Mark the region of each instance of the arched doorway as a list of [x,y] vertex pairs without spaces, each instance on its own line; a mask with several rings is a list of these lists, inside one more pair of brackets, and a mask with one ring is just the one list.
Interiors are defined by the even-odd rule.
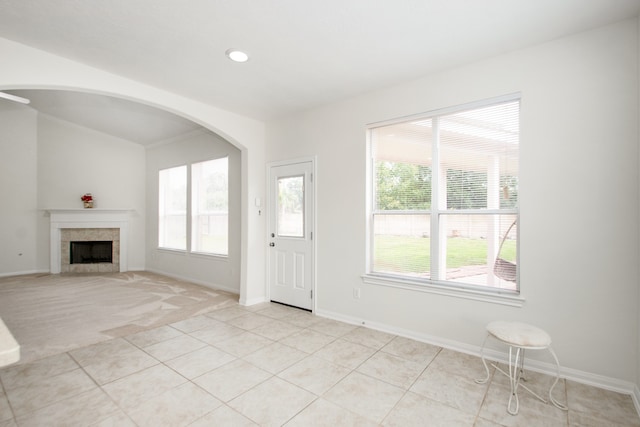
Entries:
[[[130,90],[125,97],[121,91],[117,91],[83,87],[74,87],[74,91],[105,95],[119,99],[138,102],[143,105],[158,108],[167,113],[177,114],[182,107],[182,111],[178,116],[220,136],[238,148],[241,154],[240,171],[241,178],[240,237],[240,284],[239,291],[241,304],[251,304],[264,300],[264,246],[259,243],[264,242],[264,226],[262,218],[257,218],[256,212],[249,212],[252,205],[249,201],[263,196],[263,165],[264,153],[262,149],[254,150],[237,141],[246,138],[250,145],[263,142],[263,132],[262,125],[251,122],[248,126],[243,126],[248,119],[235,116],[227,125],[220,128],[213,123],[228,116],[226,112],[185,99],[158,92],[159,97],[132,97]],[[68,86],[61,86],[49,83],[45,84],[23,84],[18,87],[54,90],[69,90]],[[250,258],[255,261],[250,264],[246,261]],[[169,107],[165,104],[173,104],[175,107]],[[111,86],[107,81],[103,86]],[[231,136],[237,132],[239,137]],[[10,85],[15,89],[17,85]]]

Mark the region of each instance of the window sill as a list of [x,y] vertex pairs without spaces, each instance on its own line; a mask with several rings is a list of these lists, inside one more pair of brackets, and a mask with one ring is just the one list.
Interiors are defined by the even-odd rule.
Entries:
[[157,251],[180,255],[186,255],[186,250],[172,248],[158,247],[157,246]]
[[157,250],[160,252],[170,253],[175,255],[197,257],[195,258],[215,259],[223,261],[227,261],[229,257],[226,255],[216,254],[201,252],[194,252],[196,251],[191,252],[184,250],[158,247]]
[[192,254],[191,255],[196,257],[203,258],[211,259],[212,258],[224,261],[228,260],[228,255],[217,254],[202,252],[198,252],[194,251],[190,253]]
[[501,293],[474,289],[441,285],[433,283],[418,282],[392,277],[367,274],[362,276],[363,283],[372,285],[392,287],[402,289],[448,296],[516,307],[523,307],[525,299],[511,292],[505,292]]

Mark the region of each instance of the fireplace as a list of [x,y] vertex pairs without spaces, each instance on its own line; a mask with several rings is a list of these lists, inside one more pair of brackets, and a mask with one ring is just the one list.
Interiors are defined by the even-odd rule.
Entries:
[[[63,273],[102,273],[127,271],[127,242],[129,210],[88,209],[60,210],[48,210],[51,222],[51,247],[50,270],[52,274]],[[73,260],[72,253],[72,242],[76,244],[73,250],[75,256],[78,251],[85,253],[80,260]],[[90,255],[85,254],[90,247]],[[110,244],[110,251],[106,246]]]
[[70,264],[86,264],[113,263],[113,241],[72,241],[70,244]]
[[95,273],[116,272],[120,271],[119,259],[120,247],[120,228],[62,228],[60,232],[61,273]]

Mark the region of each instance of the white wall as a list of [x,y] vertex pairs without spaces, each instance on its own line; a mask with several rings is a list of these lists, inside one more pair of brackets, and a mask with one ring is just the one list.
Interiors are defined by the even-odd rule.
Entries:
[[38,263],[37,238],[37,166],[37,115],[32,109],[7,101],[0,101],[0,210],[1,214],[0,229],[0,275],[22,274],[36,272]]
[[[187,136],[148,149],[146,181],[147,195],[147,229],[146,236],[147,256],[146,263],[147,269],[182,278],[198,283],[240,294],[241,214],[241,199],[240,195],[241,185],[240,170],[241,164],[240,151],[220,137],[209,132],[198,131]],[[215,257],[158,249],[158,170],[226,156],[229,156],[229,257]]]
[[40,211],[40,228],[44,232],[39,236],[38,244],[42,251],[46,251],[47,255],[46,260],[39,260],[38,269],[47,271],[49,266],[48,254],[49,242],[49,218],[43,211],[50,208],[65,209],[82,209],[81,195],[91,192],[95,200],[94,209],[131,209],[128,238],[128,270],[143,270],[145,266],[145,152],[144,147],[139,144],[39,114],[38,119],[38,207]]
[[[638,330],[636,356],[637,361],[636,376],[636,384],[635,391],[636,401],[640,406],[640,281],[639,281],[637,290],[638,304],[638,323],[637,332]],[[640,83],[640,31],[638,31],[638,80]],[[638,136],[640,141],[640,112],[639,110],[638,123]],[[640,86],[638,89],[638,99],[640,105]],[[640,258],[637,263],[637,268],[640,270]],[[640,15],[638,18],[638,27],[640,30]],[[638,203],[640,203],[640,194],[638,198]],[[640,234],[639,237],[639,246],[640,244]],[[640,165],[640,156],[638,162]],[[636,409],[640,412],[640,408]],[[640,181],[640,174],[638,178]],[[639,157],[640,155],[640,149],[639,151]],[[639,192],[640,190],[640,184],[639,186]],[[640,271],[639,272],[639,278],[640,276]]]
[[[554,347],[566,372],[624,388],[638,381],[638,222],[638,54],[637,19],[621,23],[424,77],[425,78],[267,123],[267,162],[317,155],[317,301],[319,313],[355,321],[468,350],[478,349],[485,334],[485,324],[494,319],[511,319],[533,323],[549,331],[554,341]],[[365,148],[366,124],[516,92],[522,93],[520,193],[521,219],[521,294],[527,302],[520,308],[362,283],[361,276],[365,271]],[[361,299],[353,299],[353,288],[361,288]]]

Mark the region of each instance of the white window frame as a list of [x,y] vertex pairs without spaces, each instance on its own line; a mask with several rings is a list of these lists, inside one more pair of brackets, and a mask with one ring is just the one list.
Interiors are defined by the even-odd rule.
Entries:
[[[362,279],[365,284],[390,287],[462,298],[517,307],[521,307],[525,300],[522,295],[520,282],[516,291],[480,286],[466,285],[456,282],[443,280],[421,279],[414,279],[408,276],[394,275],[372,272],[373,246],[374,242],[373,233],[374,202],[375,198],[374,191],[374,163],[372,152],[371,131],[376,128],[399,123],[443,116],[461,111],[487,107],[491,105],[513,101],[521,101],[521,95],[517,93],[452,107],[437,110],[427,113],[371,124],[367,128],[367,215],[366,260],[366,273],[362,275]],[[435,263],[437,270],[439,251],[439,216],[444,215],[467,214],[514,214],[519,218],[519,208],[513,209],[499,209],[465,210],[460,212],[443,209],[436,204],[430,211],[416,211],[411,213],[427,213],[431,218],[431,247],[432,267]],[[437,198],[437,186],[438,172],[433,172],[432,200]],[[437,150],[435,150],[435,157],[432,164],[437,164]],[[520,252],[518,247],[518,257]],[[518,237],[518,246],[520,241]]]
[[[160,246],[160,224],[158,224],[157,250],[180,254],[191,255],[198,257],[217,258],[227,259],[229,256],[229,234],[230,230],[229,223],[229,206],[227,206],[227,222],[226,226],[227,238],[227,252],[223,254],[219,253],[206,252],[202,251],[197,251],[193,249],[193,235],[194,231],[193,220],[193,204],[192,206],[194,188],[192,180],[193,180],[192,165],[202,163],[209,161],[227,158],[227,191],[229,191],[229,156],[223,156],[211,158],[199,161],[195,161],[161,169],[158,172],[158,184],[160,187],[160,172],[180,167],[186,167],[187,180],[186,191],[186,225],[185,229],[186,235],[186,249],[182,249]],[[160,209],[160,199],[158,202],[158,209]],[[158,221],[160,221],[160,217],[158,214]]]
[[[189,226],[189,230],[191,237],[189,244],[190,251],[193,253],[207,256],[228,257],[229,249],[229,199],[228,195],[229,189],[229,157],[227,156],[220,157],[198,162],[194,162],[189,165],[191,186],[190,190],[191,202],[189,206],[191,210],[189,212],[191,221]],[[198,228],[194,222],[197,221],[201,213],[196,211],[197,209],[195,205],[197,201],[196,193],[198,190],[196,183],[194,183],[194,166],[209,162],[223,160],[223,158],[226,162],[227,176],[227,201],[226,212],[215,212],[218,214],[224,214],[226,217],[226,252],[212,252],[195,249],[197,239],[201,238],[203,236],[198,233]]]
[[[161,246],[163,242],[167,242],[169,234],[167,231],[169,224],[168,218],[172,216],[184,217],[185,229],[185,233],[188,227],[188,190],[189,186],[188,169],[187,165],[179,165],[173,167],[165,168],[158,171],[158,218],[157,243],[159,249],[170,251],[183,252],[188,248],[188,236],[184,235],[184,248],[173,246]],[[177,211],[171,210],[167,211],[166,198],[166,189],[161,183],[171,177],[171,171],[177,171],[184,172],[185,188],[184,201],[185,205],[184,210]],[[165,178],[163,181],[163,173],[166,173]]]

